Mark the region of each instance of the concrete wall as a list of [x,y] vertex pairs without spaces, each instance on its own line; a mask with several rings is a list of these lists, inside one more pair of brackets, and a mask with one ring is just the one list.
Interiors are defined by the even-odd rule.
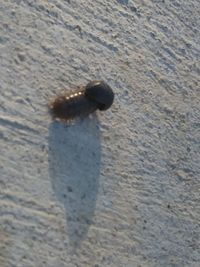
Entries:
[[[0,267],[83,267],[157,267],[161,266],[180,267],[200,267],[200,83],[200,0],[137,0],[133,1],[123,0],[95,0],[7,0],[0,3],[0,106]],[[48,112],[47,103],[56,95],[63,90],[67,91],[78,85],[85,85],[89,80],[102,79],[108,82],[115,92],[115,101],[111,109],[105,112],[99,112],[84,120],[78,120],[68,125],[53,121]]]

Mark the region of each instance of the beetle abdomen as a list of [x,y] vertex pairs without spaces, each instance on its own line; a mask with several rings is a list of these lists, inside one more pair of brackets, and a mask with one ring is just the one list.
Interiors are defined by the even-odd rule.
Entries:
[[84,91],[78,91],[72,94],[68,93],[67,93],[57,97],[51,104],[51,109],[52,115],[56,118],[62,119],[65,120],[70,120],[78,116],[85,116],[89,114],[97,109],[97,104],[94,102],[85,97]]

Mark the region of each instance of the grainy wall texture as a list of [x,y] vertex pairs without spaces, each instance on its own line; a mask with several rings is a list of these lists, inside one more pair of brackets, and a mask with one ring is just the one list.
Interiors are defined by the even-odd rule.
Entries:
[[[0,0],[0,7],[0,208],[0,267],[161,267],[200,267],[200,46],[200,0],[113,0],[109,1],[103,0]],[[53,122],[48,112],[47,103],[56,95],[63,90],[67,91],[78,85],[85,85],[89,80],[103,79],[115,90],[115,101],[111,109],[67,125],[59,122]]]

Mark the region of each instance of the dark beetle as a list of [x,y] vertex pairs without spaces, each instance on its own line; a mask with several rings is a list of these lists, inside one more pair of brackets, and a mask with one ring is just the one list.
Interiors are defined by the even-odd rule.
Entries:
[[103,81],[91,81],[84,87],[80,87],[75,91],[71,93],[67,93],[56,97],[54,101],[50,103],[51,112],[54,118],[58,118],[64,120],[70,120],[78,116],[84,116],[88,115],[98,109],[102,111],[108,109],[112,105],[114,98],[114,94],[111,88],[108,84]]

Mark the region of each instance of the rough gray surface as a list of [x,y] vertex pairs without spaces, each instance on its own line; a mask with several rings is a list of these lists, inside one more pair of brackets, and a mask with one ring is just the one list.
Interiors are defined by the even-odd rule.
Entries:
[[[64,267],[85,266],[98,267],[102,266],[125,267],[189,266],[200,267],[200,166],[200,64],[200,9],[199,0],[188,1],[182,0],[138,0],[132,1],[110,0],[73,0],[9,0],[0,2],[0,86],[1,90],[0,138],[0,267]],[[103,114],[99,112],[90,118],[68,125],[52,121],[48,113],[47,102],[62,90],[86,83],[94,79],[104,79],[112,86],[116,94],[114,106]]]

